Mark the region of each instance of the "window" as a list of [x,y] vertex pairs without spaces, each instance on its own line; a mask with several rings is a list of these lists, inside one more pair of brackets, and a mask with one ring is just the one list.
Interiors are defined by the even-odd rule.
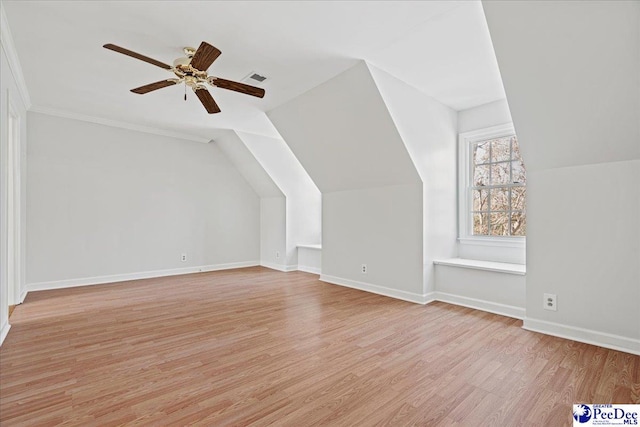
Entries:
[[460,135],[460,239],[497,240],[522,240],[526,234],[526,207],[525,203],[526,189],[526,171],[521,157],[517,138],[512,125],[505,125],[467,133]]

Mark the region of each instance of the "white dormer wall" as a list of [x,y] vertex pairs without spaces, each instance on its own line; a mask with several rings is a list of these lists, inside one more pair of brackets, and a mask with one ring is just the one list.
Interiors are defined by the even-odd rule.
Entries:
[[[342,74],[268,113],[274,124],[321,190],[323,198],[323,223],[322,280],[422,303],[429,301],[434,288],[432,265],[434,257],[450,257],[455,255],[456,193],[456,112],[384,72],[362,62]],[[364,264],[368,272],[361,272]]]
[[370,71],[415,168],[423,182],[423,240],[423,294],[428,295],[435,291],[434,260],[450,258],[456,256],[457,192],[456,182],[457,112],[389,74],[369,64]]
[[[640,195],[640,6],[639,2],[518,2],[484,1],[483,5],[514,122],[527,168],[528,190],[527,283],[525,328],[609,346],[640,354]],[[543,293],[557,294],[557,311],[543,310]]]
[[215,132],[214,143],[221,149],[260,198],[260,264],[266,266],[280,270],[285,270],[287,265],[286,255],[287,247],[287,236],[286,225],[287,221],[286,208],[287,199],[279,187],[258,161],[235,131],[229,130]]
[[[366,64],[362,62],[352,68],[277,108],[267,114],[322,193],[322,280],[417,301],[423,301],[422,264],[422,184]],[[367,265],[367,273],[362,272],[362,264]]]
[[[237,132],[238,136],[260,165],[286,197],[285,213],[286,217],[286,249],[281,256],[287,271],[295,269],[298,263],[297,254],[297,245],[320,245],[322,241],[321,231],[322,227],[322,195],[317,187],[284,140],[246,132]],[[268,256],[274,256],[275,248],[267,247]]]

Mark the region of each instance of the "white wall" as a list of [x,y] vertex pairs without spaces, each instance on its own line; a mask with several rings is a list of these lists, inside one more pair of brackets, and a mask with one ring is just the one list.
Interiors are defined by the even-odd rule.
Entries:
[[[616,335],[636,341],[636,351],[640,352],[640,259],[640,160],[632,160],[536,171],[530,172],[528,187],[529,208],[527,292],[527,317],[535,329],[542,321]],[[542,293],[557,294],[558,312],[542,310]],[[622,344],[612,339],[609,344]]]
[[423,278],[424,282],[422,294],[427,294],[435,290],[434,259],[454,257],[456,253],[457,195],[456,179],[457,115],[455,111],[387,73],[372,66],[369,67],[376,84],[417,171],[423,183]]
[[0,345],[4,339],[9,328],[8,315],[8,305],[18,303],[20,295],[24,294],[24,262],[21,262],[19,274],[19,282],[16,287],[18,291],[16,296],[18,300],[8,301],[7,265],[8,261],[8,242],[7,217],[9,204],[7,199],[8,159],[8,134],[7,130],[8,120],[8,105],[10,101],[19,117],[21,126],[19,146],[20,154],[20,194],[21,194],[19,219],[21,224],[19,240],[21,248],[20,253],[15,254],[20,260],[24,260],[25,241],[25,228],[26,160],[26,141],[27,131],[26,127],[27,119],[25,100],[19,89],[14,73],[18,72],[15,61],[10,67],[5,45],[8,49],[12,48],[4,19],[4,14],[2,10],[2,37],[0,47],[0,219],[0,273]]
[[526,294],[526,277],[523,275],[444,265],[437,265],[435,269],[436,285],[436,299],[442,301],[465,306],[521,319],[525,318]]
[[262,265],[272,268],[280,269],[286,269],[287,231],[287,220],[286,207],[287,201],[285,197],[267,197],[260,199],[260,260]]
[[322,250],[320,245],[306,245],[302,246],[298,246],[298,270],[316,274],[321,274],[322,258]]
[[[531,329],[622,349],[640,354],[640,314],[637,303],[640,299],[640,253],[639,210],[640,108],[640,2],[504,2],[484,1],[483,5],[528,173],[527,299],[525,327]],[[558,312],[542,311],[543,292],[558,294]]]
[[[321,232],[322,196],[320,191],[284,140],[243,132],[237,132],[238,136],[286,197],[286,252],[282,252],[282,257],[279,261],[290,269],[298,264],[297,255],[297,246],[301,244],[320,244],[322,240]],[[274,247],[269,250],[272,256],[278,247]]]
[[458,111],[458,132],[462,133],[490,127],[513,122],[512,120],[507,100],[503,99],[488,103],[464,110]]
[[[258,264],[260,249],[260,202],[258,196],[215,145],[197,143],[29,112],[27,251],[27,282],[30,288],[48,287],[53,282],[118,275],[204,266],[225,266],[247,263]],[[187,262],[179,261],[181,253],[187,253]]]
[[[500,125],[512,123],[512,120],[508,104],[506,100],[500,100],[458,112],[458,132],[463,133],[487,128]],[[484,260],[488,261],[521,264],[526,264],[526,249],[524,245],[502,246],[488,245],[476,242],[464,241],[466,242],[458,242],[458,256],[465,259]],[[526,158],[523,159],[526,167]],[[491,297],[488,299],[495,299]]]
[[[261,264],[273,268],[287,271],[297,268],[297,244],[321,244],[321,193],[285,142],[280,138],[275,138],[250,133],[221,130],[214,133],[215,142],[224,152],[262,199],[261,204]],[[281,201],[274,200],[281,197]]]
[[287,269],[287,200],[280,188],[235,131],[229,130],[219,130],[214,133],[214,139],[215,143],[229,159],[255,191],[260,198],[260,264],[267,267],[282,270]]
[[[336,282],[419,302],[423,295],[422,252],[423,237],[422,230],[422,183],[410,185],[389,186],[327,193],[323,195],[323,220],[322,279],[332,282]],[[361,273],[361,264],[367,264],[368,271],[365,275]]]
[[[366,64],[362,62],[356,66],[268,113],[269,117],[322,193],[322,280],[421,302],[423,297],[422,252],[422,182]],[[368,264],[368,274],[361,274],[361,264]]]

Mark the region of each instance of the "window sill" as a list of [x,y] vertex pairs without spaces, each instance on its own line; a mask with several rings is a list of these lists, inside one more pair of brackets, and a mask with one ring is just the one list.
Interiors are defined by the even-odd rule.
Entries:
[[320,245],[297,245],[298,248],[310,249],[321,250],[322,248],[322,246]]
[[525,238],[498,238],[467,237],[465,238],[458,238],[459,243],[465,245],[487,246],[524,249],[526,245],[526,241]]
[[473,269],[520,275],[526,275],[526,265],[520,264],[505,263],[455,258],[450,259],[434,260],[434,264],[448,266]]

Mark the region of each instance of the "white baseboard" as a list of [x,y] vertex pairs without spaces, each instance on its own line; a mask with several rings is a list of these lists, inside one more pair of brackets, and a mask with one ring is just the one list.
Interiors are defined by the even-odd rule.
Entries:
[[298,267],[295,265],[281,265],[273,263],[267,262],[260,262],[260,265],[264,267],[272,269],[283,272],[288,272],[297,271]]
[[319,280],[328,283],[347,287],[365,291],[410,302],[421,304],[426,304],[433,301],[433,293],[425,294],[423,295],[385,287],[338,277],[321,274]]
[[565,325],[547,321],[525,318],[523,324],[523,328],[527,330],[585,343],[638,355],[640,355],[640,340],[633,339],[626,337],[582,328]]
[[103,276],[44,282],[33,283],[27,285],[27,292],[43,290],[48,290],[72,287],[102,284],[126,281],[151,278],[170,276],[213,271],[256,266],[261,264],[256,261],[250,261],[246,262],[241,262],[199,266],[162,270]]
[[488,312],[514,318],[521,320],[525,318],[525,308],[508,305],[472,298],[435,291],[435,300],[466,307]]
[[320,275],[321,273],[321,268],[308,266],[298,265],[298,271],[302,271],[304,272],[316,274]]
[[22,292],[20,296],[19,303],[20,304],[22,304],[24,301],[28,292],[28,291],[25,286],[25,288]]
[[9,330],[10,330],[11,326],[7,321],[0,331],[0,347],[8,334]]

